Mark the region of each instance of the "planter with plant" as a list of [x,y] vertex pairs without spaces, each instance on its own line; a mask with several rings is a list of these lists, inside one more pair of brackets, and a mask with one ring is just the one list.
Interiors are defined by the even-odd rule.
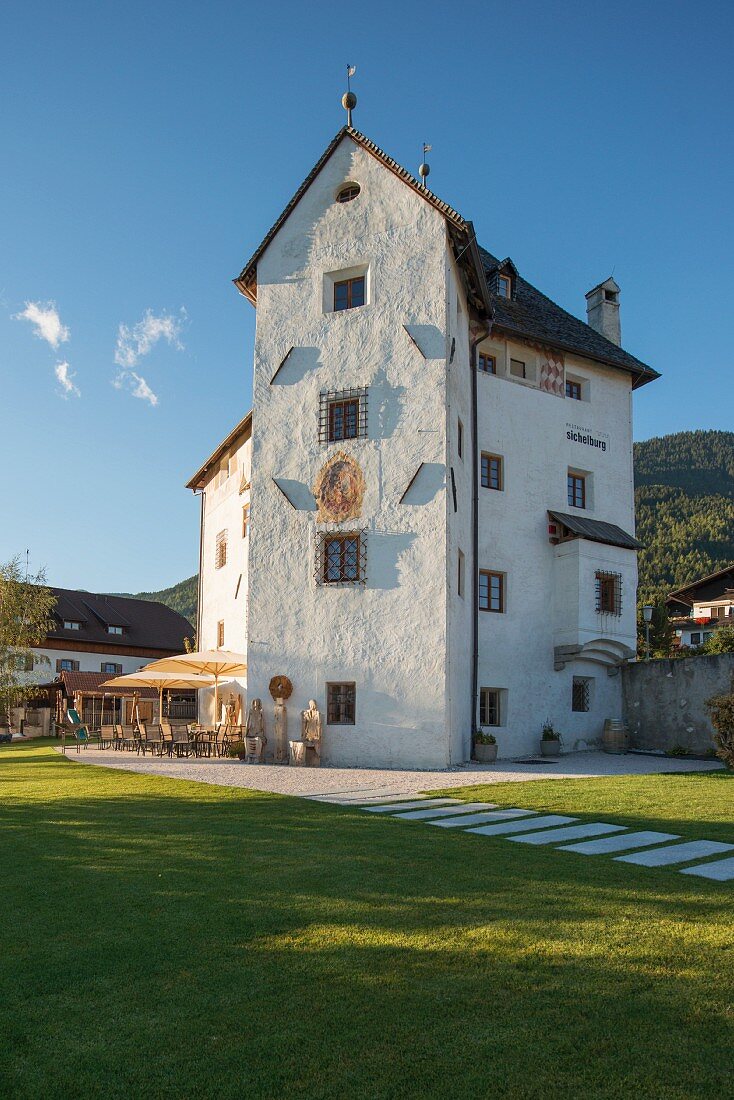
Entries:
[[495,736],[491,733],[487,733],[480,729],[475,733],[475,742],[474,757],[478,762],[487,763],[492,763],[496,761],[498,748]]
[[562,742],[561,734],[554,729],[552,722],[548,718],[542,728],[540,743],[540,751],[542,756],[549,757],[555,757],[559,756]]
[[245,742],[242,740],[235,740],[228,747],[228,755],[231,757],[236,757],[241,761],[245,760],[247,753]]

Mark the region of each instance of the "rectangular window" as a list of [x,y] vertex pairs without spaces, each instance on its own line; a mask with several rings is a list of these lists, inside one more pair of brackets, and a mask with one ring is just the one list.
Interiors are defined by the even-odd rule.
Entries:
[[366,387],[336,391],[322,391],[319,396],[319,442],[326,444],[367,437],[367,422],[368,392]]
[[501,714],[501,690],[493,688],[480,688],[480,726],[500,726],[502,717]]
[[498,275],[497,280],[497,291],[500,296],[509,299],[511,296],[512,285],[510,277],[505,275]]
[[501,456],[486,453],[482,453],[481,458],[481,483],[482,487],[495,490],[502,491],[504,487],[503,482],[503,460]]
[[356,718],[356,683],[327,683],[327,724],[332,725],[354,725]]
[[590,687],[591,681],[588,679],[574,676],[572,684],[572,710],[576,712],[588,712],[590,708]]
[[34,659],[33,654],[19,654],[15,660],[16,671],[23,672],[32,672],[34,668]]
[[582,401],[582,390],[581,383],[579,382],[567,379],[565,385],[566,397],[575,400]]
[[224,645],[225,634],[224,633],[224,620],[217,622],[217,648],[222,648]]
[[596,609],[597,613],[609,614],[617,616],[621,615],[622,609],[622,576],[618,573],[597,571],[595,577]]
[[526,367],[526,363],[523,361],[512,359],[510,361],[510,373],[512,377],[524,379],[527,377]]
[[567,487],[568,505],[575,508],[584,509],[586,506],[586,477],[570,473],[567,476]]
[[108,675],[122,675],[122,665],[118,663],[108,662],[101,662],[101,672]]
[[457,450],[459,458],[463,459],[463,451],[464,431],[462,422],[459,418],[457,425]]
[[68,659],[61,658],[63,659],[57,659],[56,664],[56,672],[69,671],[79,671],[79,661]]
[[340,535],[330,536],[325,539],[324,552],[324,579],[325,583],[344,582],[356,582],[359,577],[359,548],[360,539],[358,534],[351,535]]
[[458,566],[457,589],[459,597],[463,598],[465,593],[465,558],[463,553],[459,548],[458,553]]
[[479,571],[479,609],[484,611],[502,613],[504,612],[504,574],[486,571]]
[[121,636],[123,633],[123,627],[116,625],[107,625],[107,633],[110,635]]
[[478,358],[478,369],[485,373],[496,375],[497,371],[496,366],[496,357],[493,355],[485,353],[479,353]]
[[364,275],[340,281],[334,283],[334,311],[340,311],[364,305],[365,301],[365,278]]
[[247,537],[249,528],[249,520],[250,506],[248,505],[244,505],[242,511],[242,537],[245,538]]
[[227,559],[227,530],[222,530],[216,535],[215,550],[215,569],[219,569],[226,565]]
[[690,636],[690,644],[693,646],[697,646],[701,644],[701,638],[702,640],[701,632],[692,632]]
[[64,630],[70,630],[79,631],[81,628],[81,622],[72,620],[64,620],[63,625]]

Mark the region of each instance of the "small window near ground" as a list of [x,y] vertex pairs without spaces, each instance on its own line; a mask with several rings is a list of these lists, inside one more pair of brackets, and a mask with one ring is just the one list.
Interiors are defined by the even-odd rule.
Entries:
[[588,712],[590,708],[590,694],[591,682],[588,678],[574,677],[572,685],[572,710],[576,712]]
[[595,577],[596,609],[598,613],[609,614],[617,616],[621,615],[622,609],[622,575],[617,573],[597,571]]
[[227,559],[227,531],[223,530],[218,533],[216,537],[215,548],[215,569],[219,569],[226,565]]
[[479,571],[479,588],[478,597],[480,610],[490,612],[503,613],[505,604],[504,592],[505,584],[504,574],[487,571]]
[[499,491],[502,491],[504,487],[503,480],[503,460],[501,456],[486,453],[482,453],[481,458],[481,483],[482,487]]
[[586,506],[586,478],[580,475],[569,473],[567,476],[567,491],[568,505],[575,508],[584,509]]
[[501,701],[501,689],[482,687],[480,691],[480,726],[499,726],[502,724]]
[[365,277],[361,275],[354,278],[334,282],[334,311],[337,312],[365,305]]
[[477,366],[479,370],[485,373],[496,375],[497,371],[496,357],[494,355],[485,353],[479,353]]
[[332,725],[354,725],[356,720],[356,685],[352,683],[327,683],[327,724]]
[[336,195],[336,201],[339,203],[346,203],[351,201],[359,195],[361,190],[359,184],[350,182],[342,186],[338,191]]
[[217,624],[217,648],[222,648],[224,645],[225,636],[224,629],[224,621],[219,621]]

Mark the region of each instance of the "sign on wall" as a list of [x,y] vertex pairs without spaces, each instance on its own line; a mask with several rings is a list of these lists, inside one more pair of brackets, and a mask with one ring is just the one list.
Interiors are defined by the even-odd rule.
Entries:
[[610,443],[610,438],[607,433],[599,432],[567,421],[566,426],[566,436],[567,440],[575,443],[579,443],[592,448],[605,452],[609,449]]

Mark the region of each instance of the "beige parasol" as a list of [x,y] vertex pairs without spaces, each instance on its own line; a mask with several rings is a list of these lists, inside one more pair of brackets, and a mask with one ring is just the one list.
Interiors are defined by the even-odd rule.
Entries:
[[180,654],[176,656],[160,659],[149,664],[144,670],[145,674],[156,672],[186,675],[191,673],[206,675],[214,678],[215,700],[215,723],[218,719],[219,680],[224,677],[245,676],[247,672],[246,655],[226,650],[207,650]]
[[193,673],[176,673],[157,671],[150,671],[151,665],[135,673],[120,675],[101,684],[100,688],[129,688],[134,689],[142,687],[156,688],[159,693],[159,720],[163,717],[162,696],[164,689],[198,689],[212,686],[214,682],[213,676]]

